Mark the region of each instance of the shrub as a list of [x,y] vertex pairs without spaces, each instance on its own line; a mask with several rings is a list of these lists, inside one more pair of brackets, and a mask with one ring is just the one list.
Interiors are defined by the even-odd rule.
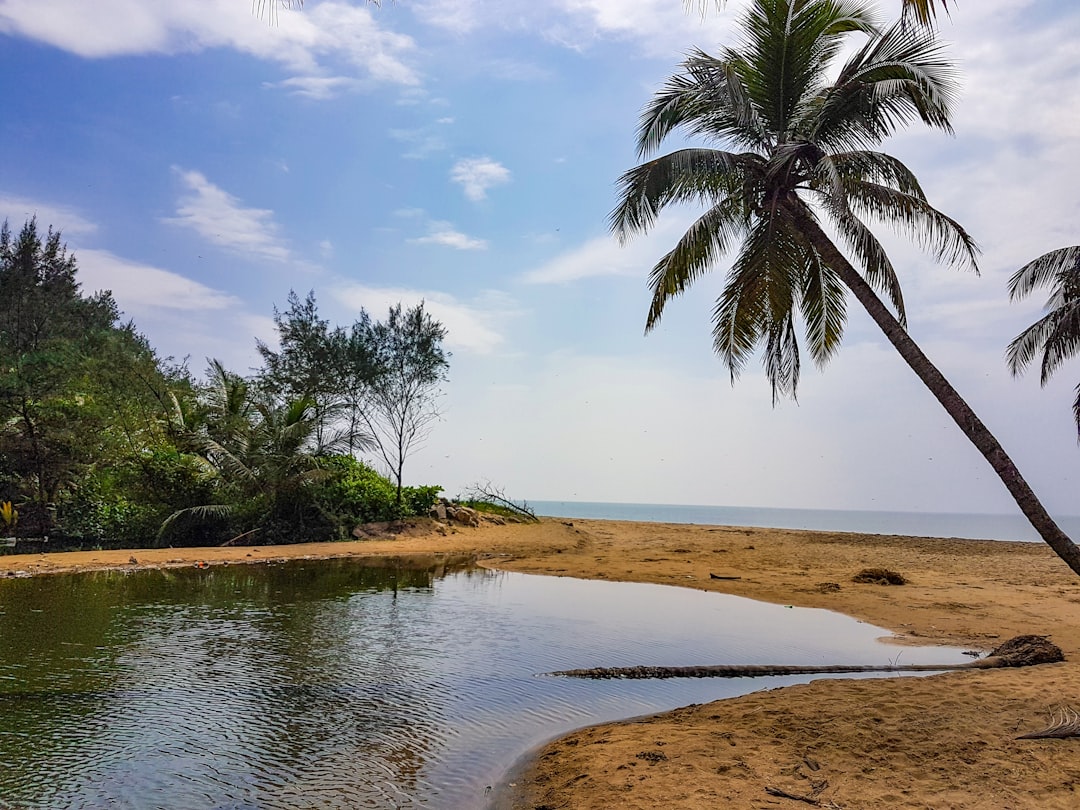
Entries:
[[400,506],[395,486],[389,479],[367,465],[350,456],[333,456],[323,460],[323,469],[328,473],[326,477],[311,484],[310,491],[324,512],[332,516],[339,524],[341,536],[347,536],[355,525],[372,522],[393,520],[426,513],[441,491],[440,486],[403,487]]

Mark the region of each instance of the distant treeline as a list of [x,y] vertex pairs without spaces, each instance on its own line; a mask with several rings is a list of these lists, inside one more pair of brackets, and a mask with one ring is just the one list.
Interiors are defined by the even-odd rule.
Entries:
[[[110,292],[81,293],[75,259],[52,228],[44,235],[32,219],[15,235],[5,221],[0,236],[0,536],[50,537],[50,546],[214,545],[237,538],[265,544],[345,538],[356,524],[425,512],[441,489],[436,486],[402,486],[403,463],[433,425],[450,358],[442,345],[447,330],[419,306],[391,308],[385,321],[375,321],[364,310],[348,329],[319,318],[314,294],[302,299],[290,292],[287,310],[274,312],[280,345],[256,344],[264,365],[246,378],[213,359],[201,380],[184,365],[160,358],[131,321],[125,322]],[[359,457],[369,456],[385,475]]]

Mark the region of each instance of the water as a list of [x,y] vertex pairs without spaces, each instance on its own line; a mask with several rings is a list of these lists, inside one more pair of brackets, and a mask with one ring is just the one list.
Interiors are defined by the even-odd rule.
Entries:
[[965,660],[955,649],[891,647],[875,641],[884,631],[829,612],[769,605],[735,597],[656,585],[600,582],[473,570],[436,577],[432,572],[365,569],[352,560],[54,577],[0,581],[0,809],[112,808],[190,810],[264,810],[312,808],[483,807],[488,793],[518,757],[544,740],[578,727],[806,680],[794,677],[747,680],[589,681],[537,676],[545,671],[601,665],[739,663],[951,663]]
[[[653,504],[576,502],[568,501],[530,501],[529,505],[539,515],[560,517],[796,529],[933,537],[1043,542],[1027,520],[1021,514],[984,514],[860,511]],[[1080,537],[1080,516],[1054,516],[1062,529],[1073,537]]]

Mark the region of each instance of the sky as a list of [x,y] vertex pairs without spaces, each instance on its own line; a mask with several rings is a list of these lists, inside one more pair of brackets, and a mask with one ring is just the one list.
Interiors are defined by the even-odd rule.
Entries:
[[[405,469],[406,483],[438,483],[452,496],[488,480],[514,498],[936,512],[1016,512],[1005,488],[852,300],[843,349],[822,372],[806,361],[798,402],[773,403],[759,364],[751,364],[734,384],[711,350],[710,314],[727,262],[668,305],[661,327],[644,336],[648,271],[692,219],[691,210],[672,211],[648,234],[622,247],[607,234],[619,174],[636,165],[635,126],[641,108],[692,47],[712,51],[730,42],[743,0],[706,11],[680,0],[401,0],[376,6],[356,0],[308,0],[301,9],[258,15],[246,0],[0,0],[0,72],[7,77],[0,125],[0,212],[16,229],[30,216],[58,228],[77,259],[84,291],[107,289],[156,349],[201,373],[211,356],[243,374],[257,367],[256,338],[274,344],[273,312],[290,294],[314,291],[323,318],[348,326],[362,308],[381,318],[391,304],[420,302],[447,327],[452,367],[439,404],[442,418]],[[1069,0],[981,0],[950,5],[939,29],[964,78],[952,136],[913,126],[885,146],[919,175],[932,204],[961,222],[981,245],[980,275],[940,265],[901,238],[879,229],[904,284],[911,334],[996,434],[1052,513],[1079,514],[1080,451],[1070,408],[1080,362],[1067,363],[1045,389],[1034,373],[1014,380],[1003,363],[1006,344],[1039,315],[1045,295],[1010,304],[1005,282],[1020,265],[1044,252],[1080,242],[1080,7]],[[900,0],[879,1],[882,22],[899,13]]]

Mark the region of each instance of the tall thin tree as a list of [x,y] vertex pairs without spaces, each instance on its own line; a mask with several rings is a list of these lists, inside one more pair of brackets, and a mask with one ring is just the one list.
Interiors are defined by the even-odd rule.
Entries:
[[[951,133],[950,112],[956,92],[955,71],[929,28],[898,23],[881,31],[874,23],[867,5],[843,0],[753,0],[741,19],[740,45],[723,49],[717,57],[695,51],[645,108],[638,131],[639,153],[647,158],[675,131],[707,142],[708,147],[686,148],[647,161],[620,177],[619,201],[611,217],[612,230],[623,240],[651,228],[663,207],[678,203],[705,205],[706,210],[652,270],[647,332],[659,322],[668,299],[680,293],[730,251],[737,253],[714,311],[714,346],[734,379],[759,346],[775,398],[796,393],[801,355],[795,320],[804,322],[806,350],[820,367],[839,349],[846,317],[847,293],[852,292],[893,346],[987,460],[1040,535],[1075,572],[1080,575],[1080,550],[1053,520],[996,439],[908,334],[901,287],[892,263],[865,220],[873,218],[905,230],[942,260],[975,268],[976,244],[959,224],[930,205],[913,173],[897,159],[874,149],[899,127],[915,120]],[[849,34],[863,34],[867,41],[835,72],[830,72]],[[822,228],[823,217],[847,248],[847,256]]]

